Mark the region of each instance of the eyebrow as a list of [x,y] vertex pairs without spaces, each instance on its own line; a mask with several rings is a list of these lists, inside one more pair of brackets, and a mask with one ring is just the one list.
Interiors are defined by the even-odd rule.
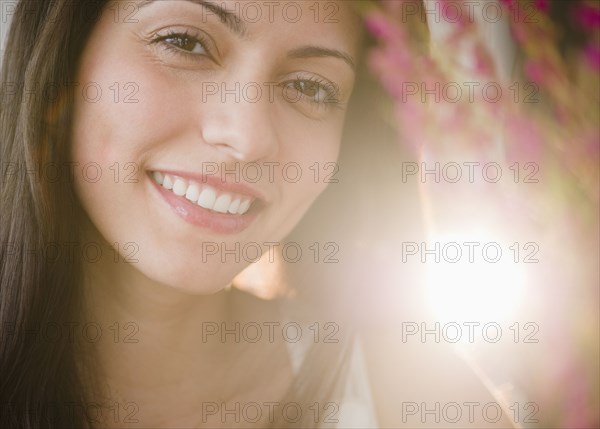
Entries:
[[[219,17],[220,21],[229,28],[230,31],[242,38],[247,37],[247,28],[245,24],[237,14],[229,11],[217,4],[209,1],[201,0],[184,0],[191,3],[196,4],[205,8],[212,13]],[[288,54],[288,58],[308,58],[331,57],[339,59],[345,62],[354,72],[356,69],[356,63],[350,55],[340,50],[317,46],[309,45],[292,50]],[[137,5],[138,9],[159,1],[165,1],[163,0],[142,0]]]
[[[220,21],[228,27],[230,31],[241,37],[246,37],[246,26],[239,16],[232,12],[228,11],[223,7],[211,2],[203,0],[185,0],[187,1],[202,6],[220,19]],[[142,0],[137,5],[138,8],[142,8],[161,0]]]
[[293,58],[304,58],[327,57],[331,57],[343,60],[346,63],[354,70],[356,69],[356,64],[353,58],[348,54],[339,50],[316,46],[311,45],[299,48],[293,50],[288,53],[288,57]]

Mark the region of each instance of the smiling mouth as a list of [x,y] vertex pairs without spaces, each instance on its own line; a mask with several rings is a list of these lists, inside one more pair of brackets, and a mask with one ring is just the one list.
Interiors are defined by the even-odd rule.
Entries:
[[154,182],[177,197],[184,198],[191,203],[215,213],[234,215],[244,215],[249,211],[256,198],[251,196],[237,193],[221,191],[214,187],[207,184],[165,173],[157,171],[154,171],[149,174]]

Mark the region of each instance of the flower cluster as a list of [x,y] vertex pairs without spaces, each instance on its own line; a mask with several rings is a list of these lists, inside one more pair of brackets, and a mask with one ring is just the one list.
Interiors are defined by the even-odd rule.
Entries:
[[510,380],[521,387],[546,410],[552,410],[540,424],[567,427],[593,427],[598,425],[597,332],[589,326],[598,320],[598,249],[600,118],[600,5],[599,1],[499,0],[494,15],[481,16],[476,2],[445,0],[370,1],[364,12],[367,26],[376,42],[369,56],[370,67],[392,99],[400,142],[411,150],[416,160],[429,162],[460,161],[496,162],[507,168],[528,163],[536,166],[537,178],[534,184],[513,183],[497,186],[447,183],[443,186],[422,186],[429,229],[439,231],[450,225],[480,221],[535,238],[543,251],[545,272],[533,271],[525,294],[538,300],[535,305],[530,303],[523,308],[553,329],[539,349],[546,354],[523,357],[521,375],[525,380]]

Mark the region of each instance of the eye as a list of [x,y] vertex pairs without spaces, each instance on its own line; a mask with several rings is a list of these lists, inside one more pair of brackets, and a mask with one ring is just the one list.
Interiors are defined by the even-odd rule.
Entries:
[[206,38],[199,34],[192,34],[186,31],[172,31],[165,35],[160,35],[153,39],[152,42],[160,45],[166,49],[176,54],[191,57],[194,59],[207,56],[213,59],[209,48],[210,44]]
[[317,102],[322,102],[326,99],[329,94],[322,85],[312,81],[303,80],[293,81],[293,86],[296,90]]
[[298,77],[297,79],[290,81],[284,82],[284,95],[287,100],[291,102],[296,102],[305,99],[312,103],[319,105],[339,105],[339,91],[335,84],[315,78],[304,78]]
[[171,45],[172,46],[190,53],[197,54],[206,54],[207,52],[200,40],[187,34],[171,34],[164,37],[162,41]]

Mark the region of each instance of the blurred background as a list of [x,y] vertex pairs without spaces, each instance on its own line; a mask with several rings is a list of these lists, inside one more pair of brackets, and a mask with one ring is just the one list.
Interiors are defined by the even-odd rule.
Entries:
[[[424,235],[423,239],[402,239],[396,248],[381,252],[390,264],[403,264],[406,271],[414,267],[413,281],[420,286],[400,288],[391,281],[376,306],[412,316],[394,318],[403,341],[434,342],[435,332],[422,337],[423,329],[433,329],[463,357],[505,404],[516,427],[553,427],[592,428],[600,426],[599,367],[599,295],[600,37],[600,2],[568,0],[410,1],[365,2],[363,12],[377,45],[369,52],[369,65],[393,100],[393,119],[406,160],[399,166],[400,182],[407,188],[416,185]],[[393,309],[389,302],[401,303]]]

